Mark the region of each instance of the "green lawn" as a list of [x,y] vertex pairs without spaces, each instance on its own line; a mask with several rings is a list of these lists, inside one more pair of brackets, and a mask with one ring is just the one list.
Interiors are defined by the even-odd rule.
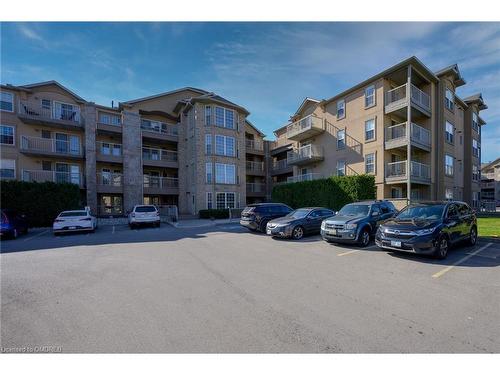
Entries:
[[478,226],[478,234],[479,236],[483,236],[500,237],[500,218],[496,217],[488,217],[486,218],[477,218]]

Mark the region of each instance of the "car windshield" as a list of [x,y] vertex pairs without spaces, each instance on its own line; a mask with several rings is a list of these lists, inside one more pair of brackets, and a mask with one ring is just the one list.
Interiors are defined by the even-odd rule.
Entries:
[[396,218],[400,220],[411,219],[432,220],[436,220],[442,217],[443,212],[445,208],[444,204],[440,205],[419,205],[409,206],[404,209],[398,214]]
[[140,206],[135,208],[135,212],[155,212],[156,210],[157,209],[153,206]]
[[370,205],[350,204],[349,204],[345,206],[339,211],[338,215],[349,216],[364,216],[368,215]]
[[85,211],[72,211],[70,212],[63,212],[58,216],[61,217],[68,217],[83,216],[87,216],[87,212]]
[[311,211],[312,210],[304,209],[298,209],[289,213],[286,217],[296,219],[298,219],[306,217]]

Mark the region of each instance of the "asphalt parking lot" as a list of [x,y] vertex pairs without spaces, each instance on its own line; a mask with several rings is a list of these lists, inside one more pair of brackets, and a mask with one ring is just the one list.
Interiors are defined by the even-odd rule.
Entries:
[[1,345],[3,352],[10,348],[52,346],[64,352],[228,352],[248,353],[313,352],[372,353],[395,352],[500,353],[500,243],[479,242],[474,248],[460,247],[453,249],[446,260],[441,261],[379,250],[373,245],[365,249],[327,244],[316,235],[299,241],[276,240],[261,234],[251,233],[234,223],[218,226],[180,229],[169,226],[131,230],[127,226],[101,227],[93,234],[76,234],[54,237],[50,231],[36,230],[14,241],[1,241]]

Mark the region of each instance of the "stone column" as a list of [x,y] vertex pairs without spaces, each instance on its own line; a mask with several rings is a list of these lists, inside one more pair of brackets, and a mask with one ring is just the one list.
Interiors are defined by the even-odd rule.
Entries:
[[85,177],[86,193],[87,207],[88,205],[94,215],[98,215],[98,207],[96,183],[96,131],[97,111],[94,103],[89,103],[85,105],[84,112],[84,118],[85,134],[84,138],[85,158]]
[[124,111],[123,114],[122,140],[123,162],[123,203],[125,212],[131,211],[134,205],[143,203],[143,179],[142,156],[142,134],[140,126],[140,117],[138,113]]

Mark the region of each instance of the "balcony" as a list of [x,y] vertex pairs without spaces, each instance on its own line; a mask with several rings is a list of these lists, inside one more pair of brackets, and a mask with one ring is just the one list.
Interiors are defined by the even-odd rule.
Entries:
[[287,178],[287,183],[310,181],[324,178],[322,174],[316,173],[306,173],[308,174],[303,174],[295,176],[291,176]]
[[62,172],[55,171],[37,170],[22,170],[21,173],[22,180],[28,182],[44,182],[67,183],[77,184],[82,189],[84,186],[83,180],[84,181],[82,173]]
[[178,141],[178,125],[169,124],[162,122],[144,119],[141,119],[142,137],[154,140]]
[[246,161],[246,173],[250,175],[264,175],[264,162]]
[[162,194],[175,195],[179,194],[179,187],[178,178],[170,177],[163,177],[147,175],[143,175],[143,180],[144,194]]
[[122,148],[122,144],[107,142],[97,141],[96,143],[97,147],[96,152],[96,160],[100,162],[117,163],[122,163],[123,161]]
[[41,125],[51,126],[64,129],[83,129],[83,123],[80,111],[80,107],[76,105],[49,101],[46,103],[42,104],[42,100],[37,101],[19,100],[18,117],[20,118],[26,123]]
[[251,153],[261,155],[263,155],[264,151],[264,149],[263,142],[261,141],[250,139],[246,139],[245,142],[246,149],[246,153]]
[[143,165],[148,166],[162,167],[171,168],[178,168],[178,155],[177,151],[160,149],[159,148],[143,147],[142,150],[142,155]]
[[313,115],[309,115],[287,126],[287,131],[286,135],[288,139],[295,141],[300,141],[314,136],[320,134],[325,131],[322,119]]
[[79,139],[74,139],[69,141],[46,138],[30,137],[22,135],[20,148],[22,153],[23,153],[35,156],[52,157],[62,157],[70,159],[79,159],[83,158],[83,151]]
[[249,196],[265,196],[266,194],[266,187],[264,183],[247,183],[246,186],[246,195]]
[[412,84],[410,88],[410,93],[411,101],[408,100],[407,93],[407,84],[404,84],[385,93],[385,113],[387,114],[398,111],[407,107],[411,103],[412,107],[418,110],[423,114],[429,117],[431,116],[431,111],[430,96]]
[[391,126],[385,128],[385,149],[387,150],[402,147],[406,147],[409,141],[414,146],[418,147],[426,151],[431,151],[431,136],[430,131],[414,123],[411,123],[410,139],[408,139],[407,122],[406,122]]
[[420,163],[415,161],[411,161],[410,174],[408,177],[408,161],[406,160],[404,161],[392,162],[386,164],[386,171],[385,175],[386,179],[386,183],[406,183],[409,176],[411,182],[419,183],[424,184],[430,184],[431,181],[430,176],[430,166],[426,164]]
[[101,173],[97,173],[96,179],[97,191],[99,193],[121,193],[123,184],[123,175],[118,173],[103,172]]
[[274,161],[272,166],[271,175],[276,175],[281,174],[292,173],[293,169],[291,165],[288,164],[287,159],[283,159],[279,160]]
[[288,165],[303,165],[321,161],[324,159],[323,151],[322,147],[310,144],[309,145],[303,146],[299,148],[292,151],[287,152],[287,161]]

